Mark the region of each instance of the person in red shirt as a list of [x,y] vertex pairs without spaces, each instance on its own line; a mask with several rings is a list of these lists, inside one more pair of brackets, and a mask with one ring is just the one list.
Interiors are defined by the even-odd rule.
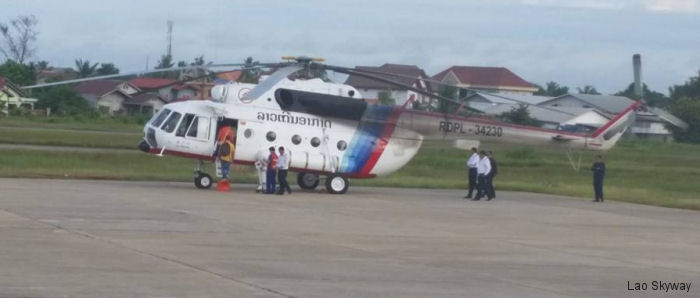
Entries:
[[269,153],[267,161],[266,184],[266,189],[265,194],[274,194],[276,185],[275,177],[276,177],[278,157],[275,151],[275,147],[269,147]]

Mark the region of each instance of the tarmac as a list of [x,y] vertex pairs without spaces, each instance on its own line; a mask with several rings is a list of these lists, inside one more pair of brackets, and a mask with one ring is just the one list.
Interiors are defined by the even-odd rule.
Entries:
[[[285,196],[255,194],[251,185],[234,185],[231,193],[195,189],[192,183],[23,179],[0,179],[0,297],[660,297],[700,297],[700,212],[614,202],[594,203],[587,199],[514,192],[499,192],[496,200],[475,202],[463,199],[464,190],[440,190],[351,187],[347,195],[297,191]],[[654,281],[691,283],[690,290],[652,290]],[[647,290],[628,290],[636,284],[647,283]]]

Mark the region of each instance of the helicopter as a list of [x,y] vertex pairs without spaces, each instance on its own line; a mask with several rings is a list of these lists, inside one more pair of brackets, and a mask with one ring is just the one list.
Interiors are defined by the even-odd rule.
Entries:
[[[159,156],[170,155],[195,159],[194,183],[197,188],[210,188],[214,179],[202,170],[202,164],[215,161],[219,131],[225,128],[234,131],[236,149],[233,164],[253,166],[257,161],[265,158],[269,147],[283,146],[289,154],[289,170],[298,173],[297,183],[302,189],[311,190],[318,187],[324,175],[327,193],[342,194],[349,190],[349,178],[370,178],[387,175],[398,170],[409,162],[427,139],[492,141],[518,144],[555,146],[567,149],[607,150],[613,147],[634,119],[635,111],[643,105],[641,99],[635,102],[604,125],[591,133],[579,133],[528,126],[454,113],[433,112],[365,102],[355,87],[325,81],[308,75],[313,70],[328,70],[343,74],[354,75],[380,81],[459,106],[458,111],[464,108],[464,103],[400,83],[375,72],[326,64],[319,58],[287,56],[282,63],[261,63],[251,67],[272,68],[274,72],[258,84],[233,83],[215,86],[211,91],[212,100],[192,100],[168,103],[146,123],[143,129],[144,137],[137,147],[142,151]],[[240,64],[224,64],[214,66],[244,66]],[[29,88],[51,85],[45,84]]]

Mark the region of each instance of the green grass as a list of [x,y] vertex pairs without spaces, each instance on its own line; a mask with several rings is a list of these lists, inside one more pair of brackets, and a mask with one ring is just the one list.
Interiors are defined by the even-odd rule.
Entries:
[[[192,180],[192,175],[194,160],[176,157],[160,157],[143,153],[138,151],[121,153],[103,152],[79,152],[43,151],[8,149],[0,149],[0,176],[5,177],[65,178],[98,179],[188,181]],[[234,166],[233,171],[236,182],[253,182],[258,179],[252,167]],[[210,174],[214,173],[212,165],[205,165],[204,170]]]
[[[18,117],[0,118],[0,143],[134,149],[134,152],[112,153],[89,152],[85,153],[0,149],[0,177],[56,177],[138,180],[160,180],[191,181],[193,160],[174,157],[159,158],[136,151],[135,146],[141,138],[141,125],[116,118],[99,119],[94,123],[84,123],[74,119],[59,119],[52,122],[43,118],[31,119]],[[612,150],[605,153],[607,168],[605,191],[607,199],[647,204],[700,210],[700,145],[623,140]],[[592,180],[589,168],[596,152],[584,152],[580,172],[573,171],[563,151],[545,148],[535,148],[498,144],[483,144],[484,149],[493,150],[499,163],[499,173],[495,181],[496,189],[592,197]],[[465,162],[469,152],[450,147],[446,142],[425,142],[418,155],[406,166],[390,176],[366,180],[351,180],[352,185],[436,188],[466,188]],[[256,177],[251,167],[234,167],[234,181],[239,182],[256,182]],[[207,171],[213,173],[211,165]]]
[[[662,206],[700,210],[700,146],[696,145],[650,143],[626,141],[605,154],[608,172],[605,183],[606,199]],[[57,152],[7,149],[0,151],[0,177],[36,177],[191,181],[193,160],[175,157],[158,157],[139,152],[109,153],[90,152],[86,153]],[[581,171],[576,173],[569,164],[563,152],[541,148],[511,147],[500,145],[484,145],[485,148],[493,150],[499,163],[499,172],[495,184],[498,190],[512,190],[586,197],[592,197],[592,180],[589,167],[595,153],[588,152],[584,154]],[[411,162],[401,170],[389,176],[365,180],[351,180],[352,185],[434,188],[465,188],[466,172],[464,168],[467,151],[452,148],[443,143],[428,142]],[[236,166],[233,170],[234,181],[246,183],[257,182],[253,168]],[[207,165],[205,171],[213,174],[213,166]],[[290,182],[294,181],[296,177],[290,176]]]
[[109,132],[109,133],[97,131],[79,131],[56,129],[35,128],[13,127],[0,127],[0,143],[41,145],[64,146],[86,147],[99,148],[121,148],[134,149],[142,138],[142,133],[135,132]]
[[[695,209],[700,210],[700,145],[670,144],[647,142],[623,141],[611,151],[605,153],[607,172],[605,183],[605,194],[608,199],[662,206]],[[592,197],[592,178],[589,169],[596,152],[584,152],[580,172],[577,172],[570,166],[564,152],[543,148],[514,147],[501,144],[484,144],[485,148],[493,150],[499,165],[499,173],[495,181],[496,189],[556,194],[584,197]],[[444,143],[428,142],[406,167],[391,175],[372,180],[356,181],[354,185],[413,187],[466,188],[466,172],[464,163],[468,155],[467,151],[447,147]]]
[[28,127],[41,128],[60,129],[83,130],[103,131],[126,132],[130,132],[137,133],[143,130],[144,117],[116,117],[94,118],[89,118],[77,116],[75,117],[43,117],[21,116],[5,116],[0,118],[0,127]]

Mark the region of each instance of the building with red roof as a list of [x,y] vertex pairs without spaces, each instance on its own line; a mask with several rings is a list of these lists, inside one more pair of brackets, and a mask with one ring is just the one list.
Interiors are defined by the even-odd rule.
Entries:
[[532,94],[538,90],[537,86],[528,82],[506,68],[502,67],[487,67],[465,66],[453,66],[431,77],[435,80],[448,84],[454,85],[458,87],[471,89],[493,93]]
[[175,80],[160,78],[138,77],[128,81],[133,85],[143,90],[156,90],[175,83],[177,82]]

